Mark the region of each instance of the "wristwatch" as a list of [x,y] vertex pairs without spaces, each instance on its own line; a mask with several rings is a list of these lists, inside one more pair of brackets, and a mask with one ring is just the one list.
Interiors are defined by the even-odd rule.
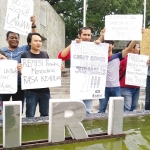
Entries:
[[36,25],[32,25],[34,26],[31,26],[31,28],[36,28]]

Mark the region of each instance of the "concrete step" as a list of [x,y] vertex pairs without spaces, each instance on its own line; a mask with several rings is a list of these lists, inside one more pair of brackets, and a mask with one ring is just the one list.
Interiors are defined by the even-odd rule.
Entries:
[[64,77],[70,77],[70,73],[68,72],[64,72],[66,73],[62,73],[61,76]]
[[62,85],[57,87],[52,87],[49,89],[64,89],[64,88],[68,89],[69,88],[70,90],[70,84],[64,84],[66,85]]
[[70,80],[70,76],[65,76],[67,77],[61,77],[61,79],[66,80]]
[[67,82],[61,82],[61,86],[65,86],[66,84],[66,86],[70,86],[70,82],[66,81]]
[[54,93],[55,92],[59,92],[63,93],[64,91],[64,93],[69,92],[70,94],[70,88],[57,88],[53,89],[50,89],[50,91]]
[[70,95],[65,94],[67,95],[63,94],[57,94],[55,95],[51,95],[51,99],[70,99]]

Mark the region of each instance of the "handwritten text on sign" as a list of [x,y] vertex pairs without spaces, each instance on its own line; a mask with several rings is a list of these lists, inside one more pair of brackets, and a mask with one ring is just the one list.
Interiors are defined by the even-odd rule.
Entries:
[[126,72],[126,76],[125,83],[128,85],[132,85],[145,87],[146,85],[147,72],[148,66],[146,65],[148,58],[148,56],[144,55],[132,54],[128,54],[127,67]]
[[21,61],[22,65],[22,77],[21,75],[22,83],[22,89],[28,89],[45,88],[50,87],[61,86],[61,60],[59,59],[23,59],[22,57]]
[[107,15],[109,16],[105,16],[105,25],[106,29],[105,36],[105,40],[140,40],[142,39],[142,35],[141,31],[142,27],[142,21],[143,15]]
[[104,96],[105,87],[106,81],[107,68],[108,58],[108,44],[104,44],[96,45],[95,43],[91,42],[86,42],[76,43],[74,40],[71,45],[71,83],[70,81],[71,87],[70,92],[71,98],[86,99],[103,98]]
[[15,93],[17,92],[17,78],[18,74],[17,67],[17,61],[13,60],[0,60],[0,94],[4,94]]
[[8,0],[7,9],[7,11],[5,21],[5,25],[4,29],[6,30],[15,32],[23,35],[27,35],[31,30],[31,25],[30,18],[33,14],[33,0]]

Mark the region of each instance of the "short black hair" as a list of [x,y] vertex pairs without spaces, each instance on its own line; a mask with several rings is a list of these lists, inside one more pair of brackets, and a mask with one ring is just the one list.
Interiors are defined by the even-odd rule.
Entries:
[[[6,34],[6,38],[8,39],[9,34],[14,33],[16,32],[8,31]],[[15,34],[18,34],[18,38],[19,37],[21,36],[17,33]]]
[[[132,41],[129,41],[126,46],[127,48],[129,46]],[[132,47],[135,48],[137,46],[135,45],[139,43],[137,43]]]
[[82,27],[81,29],[80,27],[78,34],[81,35],[83,29],[84,30],[91,30],[92,33],[92,28],[90,27]]
[[41,39],[42,41],[42,36],[38,33],[29,33],[27,37],[27,42],[30,47],[29,43],[30,45],[32,38],[33,35],[38,35]]
[[112,40],[104,40],[103,43],[108,43],[114,45],[114,41]]

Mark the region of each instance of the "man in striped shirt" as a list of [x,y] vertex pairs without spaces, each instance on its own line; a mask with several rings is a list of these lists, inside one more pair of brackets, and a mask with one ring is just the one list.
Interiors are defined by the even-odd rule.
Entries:
[[116,97],[121,96],[120,91],[119,74],[119,70],[120,60],[122,60],[130,51],[134,46],[136,43],[136,41],[132,41],[129,45],[128,47],[127,47],[121,52],[114,54],[113,55],[112,51],[114,47],[114,41],[109,41],[105,40],[104,43],[109,43],[108,56],[108,65],[107,70],[106,83],[105,94],[105,98],[101,99],[99,99],[100,106],[99,107],[99,113],[105,113],[106,109],[109,99],[109,97]]

